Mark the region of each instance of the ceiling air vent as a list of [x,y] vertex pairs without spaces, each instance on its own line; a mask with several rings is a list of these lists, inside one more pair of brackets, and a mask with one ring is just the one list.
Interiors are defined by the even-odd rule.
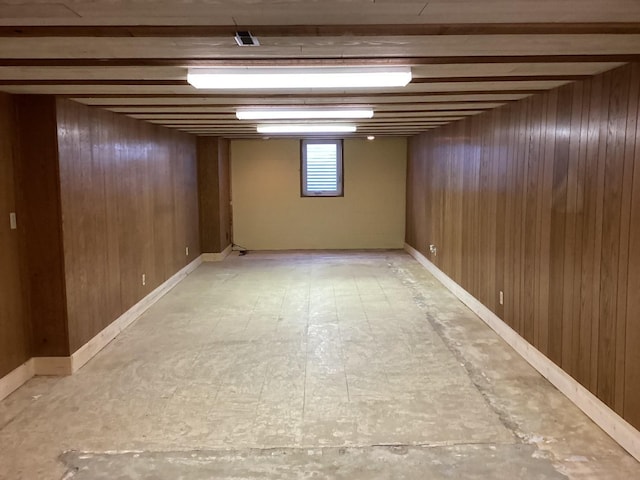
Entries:
[[252,35],[250,31],[237,31],[234,38],[237,44],[242,47],[247,46],[259,46],[260,44],[257,38]]

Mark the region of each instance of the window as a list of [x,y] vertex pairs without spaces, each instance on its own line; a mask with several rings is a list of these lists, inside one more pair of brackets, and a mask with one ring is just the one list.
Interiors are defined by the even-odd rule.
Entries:
[[301,196],[343,196],[343,178],[342,140],[302,140],[301,145]]

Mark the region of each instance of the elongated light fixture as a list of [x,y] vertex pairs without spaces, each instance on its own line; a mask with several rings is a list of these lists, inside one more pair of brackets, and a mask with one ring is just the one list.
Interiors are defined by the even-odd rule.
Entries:
[[257,133],[270,134],[316,133],[353,133],[357,129],[355,125],[343,124],[279,124],[275,125],[257,125]]
[[368,66],[370,67],[274,67],[266,68],[262,67],[224,68],[192,68],[188,70],[187,81],[196,88],[209,89],[280,89],[339,88],[394,87],[404,87],[411,81],[411,67]]
[[277,109],[265,109],[261,110],[253,109],[243,109],[236,112],[237,118],[241,120],[285,119],[337,119],[360,118],[372,118],[374,113],[372,109],[316,109],[310,110],[300,109]]

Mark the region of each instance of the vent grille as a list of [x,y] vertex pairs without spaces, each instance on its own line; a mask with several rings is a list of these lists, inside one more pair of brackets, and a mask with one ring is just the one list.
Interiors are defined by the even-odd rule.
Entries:
[[237,44],[242,47],[249,46],[259,46],[260,44],[257,38],[252,35],[250,31],[237,31],[234,38]]

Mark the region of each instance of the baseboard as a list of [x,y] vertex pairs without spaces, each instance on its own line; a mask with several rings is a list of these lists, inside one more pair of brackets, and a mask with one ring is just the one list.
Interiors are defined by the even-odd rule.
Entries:
[[73,373],[71,357],[33,357],[32,359],[34,367],[34,375],[41,376],[65,376],[70,375]]
[[406,243],[405,250],[430,272],[437,279],[473,311],[522,357],[589,417],[628,452],[635,458],[640,461],[640,432],[627,422],[593,394],[544,355],[504,322],[488,308],[444,273],[421,253]]
[[198,267],[203,261],[202,256],[198,258],[179,271],[141,300],[70,356],[64,357],[33,357],[0,379],[0,400],[5,398],[25,383],[35,375],[44,376],[64,376],[73,374],[129,326],[143,313],[190,273]]
[[[125,329],[129,326],[142,314],[202,263],[203,258],[200,256],[180,270],[142,299],[70,356],[70,373],[73,373],[83,366],[100,351],[120,334]],[[36,369],[36,375],[40,374]]]
[[29,360],[16,368],[1,378],[0,379],[0,401],[7,397],[34,376],[34,370],[33,359],[29,359]]
[[232,249],[232,245],[230,243],[223,251],[219,253],[202,253],[202,260],[205,262],[218,262],[222,261],[231,253]]

